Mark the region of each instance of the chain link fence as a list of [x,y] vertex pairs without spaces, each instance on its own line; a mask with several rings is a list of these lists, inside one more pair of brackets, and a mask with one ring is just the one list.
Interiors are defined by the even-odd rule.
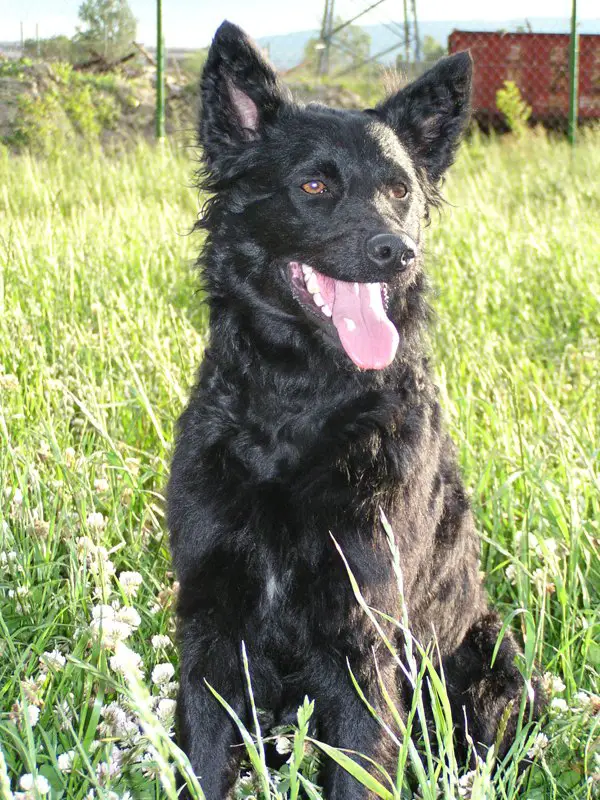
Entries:
[[[483,127],[503,127],[503,118],[497,106],[497,94],[508,80],[517,86],[522,98],[531,110],[530,120],[554,128],[565,128],[568,120],[570,95],[570,38],[569,34],[524,32],[483,32],[455,30],[449,35],[448,48],[450,53],[469,49],[473,57],[475,69],[474,74],[473,105],[476,118]],[[580,34],[579,39],[577,114],[579,124],[600,120],[600,35]]]

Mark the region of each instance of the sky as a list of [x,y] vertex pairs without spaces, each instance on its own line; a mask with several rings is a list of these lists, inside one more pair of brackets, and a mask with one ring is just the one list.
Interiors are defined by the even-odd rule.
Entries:
[[[319,28],[324,0],[302,0],[296,4],[285,0],[163,0],[164,33],[167,45],[173,47],[196,48],[207,46],[215,30],[224,18],[236,23],[255,37]],[[416,0],[419,19],[425,21],[505,20],[515,18],[554,17],[567,18],[570,14],[571,0],[503,0],[499,3],[476,0]],[[0,0],[0,41],[16,41],[20,39],[20,21],[24,24],[24,38],[34,37],[37,22],[41,38],[61,34],[72,35],[78,22],[79,0]],[[153,45],[155,38],[155,0],[128,0],[138,24],[137,41]],[[401,0],[386,0],[380,6],[361,19],[361,24],[377,24],[402,17]],[[347,20],[370,5],[374,0],[337,0],[334,12]],[[578,0],[578,15],[581,20],[600,17],[600,0]]]

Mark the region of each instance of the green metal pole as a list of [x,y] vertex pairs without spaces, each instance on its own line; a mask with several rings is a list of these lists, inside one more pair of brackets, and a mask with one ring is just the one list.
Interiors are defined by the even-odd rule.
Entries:
[[162,30],[162,0],[157,0],[157,27],[156,72],[156,136],[158,140],[162,140],[165,135],[165,109],[164,64],[164,42]]
[[569,108],[568,135],[571,145],[575,146],[578,120],[578,69],[579,39],[577,31],[577,0],[572,0],[572,4],[569,69],[570,73],[569,86]]
[[404,44],[405,48],[405,60],[407,71],[408,73],[409,51],[409,45],[410,37],[409,22],[407,0],[403,0],[404,24],[404,34],[405,40]]

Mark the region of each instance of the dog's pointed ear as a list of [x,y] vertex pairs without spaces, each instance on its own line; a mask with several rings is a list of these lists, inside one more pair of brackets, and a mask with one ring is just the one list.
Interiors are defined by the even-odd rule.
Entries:
[[209,51],[201,82],[202,107],[199,132],[200,143],[204,149],[205,157],[209,166],[220,155],[233,150],[261,136],[263,129],[275,118],[283,101],[283,94],[273,70],[261,54],[256,46],[241,29],[229,22],[224,22],[217,31]]
[[471,105],[472,58],[469,52],[465,51],[442,59],[415,81],[384,101],[374,110],[392,128],[418,165],[424,168],[431,182],[437,183],[445,171],[452,163],[461,137],[470,119]]

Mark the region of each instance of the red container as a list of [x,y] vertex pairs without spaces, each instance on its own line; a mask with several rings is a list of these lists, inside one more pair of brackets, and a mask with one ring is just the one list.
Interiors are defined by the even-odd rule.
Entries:
[[[496,108],[496,91],[502,88],[505,80],[513,81],[520,89],[522,97],[532,108],[532,120],[553,124],[567,120],[569,107],[569,46],[570,38],[568,34],[475,32],[455,30],[449,36],[449,53],[470,49],[474,62],[473,108],[476,116],[483,120],[500,121],[501,115]],[[600,119],[600,34],[582,34],[579,38],[579,91],[578,114],[580,120]]]

